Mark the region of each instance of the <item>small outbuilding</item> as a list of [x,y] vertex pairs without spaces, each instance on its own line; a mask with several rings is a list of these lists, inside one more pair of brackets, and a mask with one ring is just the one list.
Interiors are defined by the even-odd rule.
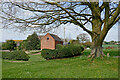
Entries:
[[41,49],[56,49],[56,45],[58,44],[62,44],[63,46],[63,41],[56,35],[48,33],[41,39]]

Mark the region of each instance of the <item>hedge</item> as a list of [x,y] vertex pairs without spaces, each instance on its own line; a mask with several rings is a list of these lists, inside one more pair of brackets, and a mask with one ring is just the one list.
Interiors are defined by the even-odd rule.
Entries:
[[20,50],[15,50],[17,51],[10,52],[2,53],[2,57],[3,59],[14,60],[19,60],[28,61],[30,57],[29,58],[28,53],[27,55],[24,51]]
[[74,56],[81,55],[81,52],[85,49],[83,47],[74,45],[70,45],[65,47],[64,48],[51,50],[49,49],[43,49],[41,52],[42,57],[48,60],[50,59],[63,58],[73,57]]
[[61,44],[57,44],[56,47],[56,49],[61,49],[65,47]]

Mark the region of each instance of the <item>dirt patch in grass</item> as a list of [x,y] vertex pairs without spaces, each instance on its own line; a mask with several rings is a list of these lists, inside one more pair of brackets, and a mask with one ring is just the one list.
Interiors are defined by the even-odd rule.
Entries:
[[40,51],[39,53],[33,54],[31,55],[38,55],[42,53]]

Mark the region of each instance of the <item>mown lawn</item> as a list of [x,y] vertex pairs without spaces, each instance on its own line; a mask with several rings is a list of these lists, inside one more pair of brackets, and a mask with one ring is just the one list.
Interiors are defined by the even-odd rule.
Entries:
[[112,44],[104,44],[106,45],[102,45],[102,47],[118,47],[118,45]]
[[[75,57],[73,58],[60,59],[52,60],[46,60],[42,58],[40,54],[38,55],[30,55],[30,60],[27,62],[8,62],[8,60],[3,60],[2,69],[3,72],[2,75],[3,78],[118,78],[118,58],[112,57],[114,56],[108,57],[106,57],[102,59],[98,58],[93,61],[95,62],[88,61],[88,60],[87,56],[84,55]],[[88,50],[83,53],[89,53],[90,51],[89,52]]]
[[[104,54],[107,55],[108,52],[110,56],[119,56],[120,50],[117,48],[113,49],[103,49]],[[88,56],[90,54],[91,50],[89,49],[90,50],[85,50],[83,55]]]

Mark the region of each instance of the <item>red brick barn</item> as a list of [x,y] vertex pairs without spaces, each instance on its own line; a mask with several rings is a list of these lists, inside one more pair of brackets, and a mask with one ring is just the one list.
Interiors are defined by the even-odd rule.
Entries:
[[62,44],[63,46],[63,41],[56,35],[48,33],[41,39],[41,49],[56,49],[56,45],[58,44]]

